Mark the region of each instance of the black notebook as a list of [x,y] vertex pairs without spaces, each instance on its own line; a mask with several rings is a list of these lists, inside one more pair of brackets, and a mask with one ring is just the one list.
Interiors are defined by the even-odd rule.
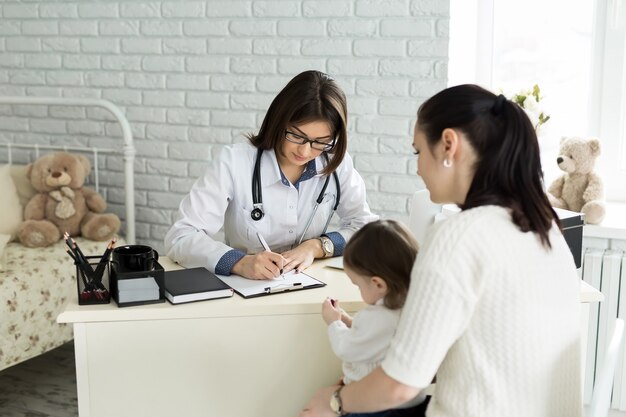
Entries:
[[233,289],[222,281],[214,274],[202,267],[170,271],[166,271],[164,275],[165,291],[165,296],[172,304],[176,304],[211,299],[229,297],[233,295]]

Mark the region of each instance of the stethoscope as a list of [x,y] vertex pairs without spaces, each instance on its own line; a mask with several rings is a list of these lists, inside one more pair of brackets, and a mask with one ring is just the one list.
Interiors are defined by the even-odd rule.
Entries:
[[[251,212],[251,218],[255,221],[259,221],[264,217],[264,213],[262,199],[262,192],[260,166],[263,149],[258,149],[252,177],[252,187],[253,209]],[[331,176],[327,176],[323,186],[315,203],[313,211],[307,222],[304,230],[297,243],[299,245],[302,241],[311,224],[314,217],[319,206],[323,201],[326,195],[326,190]],[[333,175],[337,191],[334,197],[334,206],[327,219],[323,230],[321,234],[325,232],[332,217],[340,202],[340,186],[337,173],[334,170]],[[323,155],[328,163],[328,156],[324,151]]]

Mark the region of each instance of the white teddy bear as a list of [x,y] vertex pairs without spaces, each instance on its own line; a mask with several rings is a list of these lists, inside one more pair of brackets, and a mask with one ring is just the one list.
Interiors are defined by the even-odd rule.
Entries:
[[565,137],[561,139],[559,154],[557,161],[558,166],[565,173],[553,182],[548,189],[548,195],[550,202],[554,207],[584,213],[586,222],[590,224],[600,224],[605,215],[605,206],[602,180],[593,170],[596,159],[600,153],[600,140],[596,138]]

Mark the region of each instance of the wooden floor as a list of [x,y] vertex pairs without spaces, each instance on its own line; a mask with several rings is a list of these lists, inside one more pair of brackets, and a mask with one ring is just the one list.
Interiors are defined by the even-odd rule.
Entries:
[[45,354],[4,370],[0,372],[0,417],[78,417],[73,341]]

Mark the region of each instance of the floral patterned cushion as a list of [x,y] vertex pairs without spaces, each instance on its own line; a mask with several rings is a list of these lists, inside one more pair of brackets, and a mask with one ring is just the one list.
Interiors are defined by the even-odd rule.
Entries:
[[[49,247],[36,249],[28,248],[18,243],[10,243],[6,246],[4,255],[5,269],[0,272],[0,370],[37,356],[72,340],[72,329],[70,325],[56,323],[56,318],[62,311],[66,303],[77,298],[76,273],[73,261],[66,252],[65,242],[61,241]],[[77,238],[76,240],[85,255],[102,255],[108,242],[98,242]],[[118,239],[118,246],[125,244]]]

